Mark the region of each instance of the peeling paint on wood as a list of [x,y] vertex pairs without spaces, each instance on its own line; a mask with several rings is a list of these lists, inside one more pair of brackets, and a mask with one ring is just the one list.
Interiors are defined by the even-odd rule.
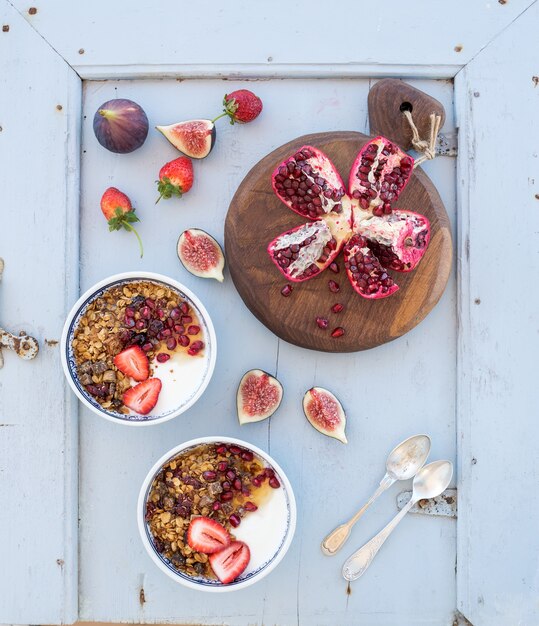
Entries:
[[[445,492],[433,499],[420,500],[410,509],[410,513],[417,514],[457,518],[457,489],[448,489]],[[397,507],[400,511],[410,500],[412,495],[412,491],[404,491],[397,495]]]

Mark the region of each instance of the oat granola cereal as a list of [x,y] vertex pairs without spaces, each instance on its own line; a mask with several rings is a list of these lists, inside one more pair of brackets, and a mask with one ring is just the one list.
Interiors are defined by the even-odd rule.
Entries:
[[272,468],[266,467],[264,461],[251,451],[232,444],[217,443],[199,445],[183,451],[163,466],[151,484],[146,504],[145,518],[156,550],[179,571],[189,576],[215,579],[206,554],[194,551],[187,543],[186,533],[192,518],[199,516],[209,517],[221,523],[233,537],[234,530],[245,516],[255,512],[265,501],[272,489],[281,486]]
[[204,349],[201,325],[195,312],[181,295],[161,282],[136,280],[109,287],[104,293],[88,304],[75,329],[72,344],[78,379],[88,394],[94,397],[104,409],[126,415],[131,411],[123,404],[123,395],[134,383],[114,365],[114,357],[130,346],[137,345],[146,353],[150,362],[150,377],[152,372],[151,364],[154,359],[161,363],[166,362],[175,352],[182,352],[192,357],[202,356]]

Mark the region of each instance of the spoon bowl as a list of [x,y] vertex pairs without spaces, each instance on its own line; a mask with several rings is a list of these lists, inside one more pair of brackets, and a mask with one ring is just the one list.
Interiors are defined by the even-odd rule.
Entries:
[[442,493],[448,486],[451,480],[453,472],[453,466],[449,461],[441,460],[430,463],[423,467],[414,478],[412,500],[417,501],[417,500],[434,498]]
[[425,434],[419,434],[408,438],[396,446],[390,453],[387,459],[386,466],[387,474],[395,480],[406,480],[415,476],[418,471],[424,464],[429,454],[431,446],[431,440],[429,436]]

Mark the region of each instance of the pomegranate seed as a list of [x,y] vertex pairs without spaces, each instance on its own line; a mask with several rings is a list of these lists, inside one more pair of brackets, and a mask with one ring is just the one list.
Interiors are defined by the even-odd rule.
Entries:
[[244,509],[247,511],[251,511],[249,512],[255,511],[258,509],[257,505],[250,501],[248,501],[244,504]]
[[337,282],[333,280],[329,280],[328,285],[331,292],[336,293],[340,291],[340,287],[338,283]]
[[252,452],[250,451],[245,451],[241,453],[241,458],[244,460],[249,462],[253,460],[254,458],[254,456]]
[[130,307],[127,307],[125,310],[125,316],[128,317],[134,317],[135,313],[134,309]]
[[242,483],[240,479],[238,477],[234,482],[233,486],[235,490],[240,491],[241,491],[242,487]]
[[163,309],[159,308],[158,310],[157,308],[157,314],[158,318],[163,319],[164,315],[164,313]]
[[229,449],[231,453],[235,455],[239,455],[241,452],[242,451],[241,448],[235,445],[231,445]]
[[176,320],[180,318],[181,316],[181,310],[178,308],[173,308],[170,313],[170,317],[172,320]]
[[184,326],[180,324],[176,324],[175,326],[174,324],[174,331],[179,334],[184,334],[185,332],[185,328]]
[[168,349],[172,351],[173,350],[176,348],[177,344],[176,339],[175,339],[172,337],[171,337],[167,340],[166,344]]
[[182,313],[186,315],[189,311],[189,307],[188,304],[184,301],[180,303],[179,307]]
[[338,264],[336,262],[332,262],[329,267],[330,270],[335,273],[339,273],[340,272],[340,268]]
[[222,483],[222,487],[223,491],[230,491],[231,489],[231,484],[229,481],[225,481]]
[[241,521],[240,517],[238,515],[234,514],[230,516],[229,519],[230,524],[234,527],[238,527],[240,525]]
[[317,317],[316,320],[317,325],[322,329],[327,329],[329,324],[329,320],[327,318]]
[[278,479],[275,476],[269,479],[269,484],[272,488],[276,489],[280,487],[280,483]]
[[189,337],[188,337],[185,335],[180,335],[178,339],[178,342],[181,346],[186,347],[189,345],[190,341]]
[[173,319],[169,317],[166,321],[166,324],[168,328],[172,329],[174,325],[174,321]]
[[268,467],[269,468],[265,468],[264,472],[267,477],[270,478],[276,475],[273,469]]
[[236,473],[232,470],[228,470],[226,473],[226,477],[231,481],[234,481],[236,477]]
[[219,454],[225,454],[227,450],[227,446],[225,444],[221,444],[216,448],[216,452]]
[[197,352],[201,350],[204,346],[204,342],[200,341],[195,341],[191,346],[193,350],[197,351]]
[[156,358],[159,363],[164,363],[170,359],[170,355],[166,353],[161,353],[163,352],[159,353],[158,353]]
[[244,496],[247,497],[251,495],[251,491],[246,487],[244,486],[241,491]]
[[340,327],[336,327],[332,332],[331,335],[332,337],[337,338],[342,336],[346,333],[345,332],[344,328]]
[[226,472],[228,468],[228,462],[226,461],[222,461],[218,463],[217,467],[218,471],[222,472]]
[[232,500],[234,496],[233,492],[231,491],[224,491],[226,492],[222,493],[220,497],[222,502],[226,502]]
[[151,309],[149,306],[145,306],[140,309],[140,316],[145,319],[149,319],[151,316]]
[[183,325],[187,325],[191,323],[192,321],[192,316],[188,315],[185,315],[181,317],[181,322]]
[[136,323],[134,319],[131,317],[125,317],[124,322],[126,327],[131,328],[133,328],[134,327]]
[[221,509],[221,503],[217,501],[213,503],[212,508],[215,511],[217,511]]
[[193,335],[195,335],[199,333],[200,331],[200,327],[197,325],[190,325],[187,330],[188,334]]
[[262,472],[255,477],[257,478],[262,482],[266,479],[266,475],[264,471]]
[[281,290],[281,294],[285,297],[287,297],[291,294],[293,289],[291,285],[290,284],[286,284]]
[[146,326],[146,321],[142,319],[140,319],[136,321],[135,327],[139,330],[141,330],[145,328]]
[[153,347],[152,343],[149,342],[142,345],[142,350],[146,352],[151,351]]
[[217,474],[216,472],[211,470],[207,470],[202,473],[202,476],[206,482],[214,482],[217,478]]
[[257,477],[253,477],[252,479],[251,477],[251,482],[255,487],[259,487],[262,485],[262,481],[261,479]]
[[343,311],[345,306],[339,303],[335,303],[331,308],[332,312],[337,313],[339,313]]

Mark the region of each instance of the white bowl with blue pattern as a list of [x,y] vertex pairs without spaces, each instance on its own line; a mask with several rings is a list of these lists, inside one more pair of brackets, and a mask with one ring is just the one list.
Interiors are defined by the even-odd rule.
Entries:
[[[243,440],[228,437],[212,436],[190,440],[177,446],[162,456],[151,469],[143,482],[139,495],[137,507],[137,522],[142,542],[149,556],[159,569],[176,582],[186,587],[207,592],[228,592],[243,589],[263,579],[281,562],[291,545],[296,527],[297,513],[295,497],[290,482],[279,464],[268,454],[259,448]],[[246,542],[250,549],[251,560],[244,572],[231,583],[224,584],[217,580],[190,576],[176,568],[172,562],[160,553],[154,544],[153,536],[146,520],[146,506],[154,480],[165,465],[181,453],[203,444],[222,444],[238,446],[251,451],[263,461],[266,466],[273,469],[281,485],[270,500],[260,506],[258,510],[245,517],[240,525],[232,530],[237,539]]]
[[[124,425],[135,426],[155,425],[169,420],[188,410],[201,396],[209,383],[215,367],[217,343],[214,327],[208,312],[195,294],[185,286],[169,277],[151,272],[128,272],[111,276],[100,281],[85,292],[74,305],[69,314],[65,323],[61,340],[61,359],[64,372],[70,386],[81,402],[93,412],[110,421]],[[197,363],[199,370],[197,377],[179,402],[167,401],[165,407],[160,400],[148,416],[143,416],[132,413],[126,415],[113,410],[103,408],[93,396],[89,394],[79,380],[72,344],[75,331],[89,304],[102,296],[108,289],[118,286],[126,286],[135,282],[149,282],[167,287],[184,299],[195,312],[201,327],[205,345],[203,362]],[[163,388],[160,395],[160,399],[165,397]]]

